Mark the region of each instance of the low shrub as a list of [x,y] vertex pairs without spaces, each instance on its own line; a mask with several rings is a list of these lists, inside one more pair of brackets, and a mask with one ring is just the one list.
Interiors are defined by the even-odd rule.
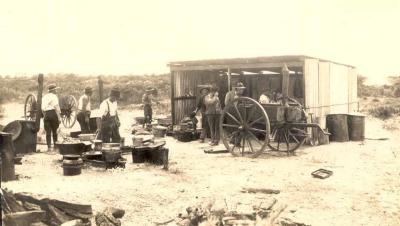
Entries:
[[377,118],[384,120],[388,119],[392,117],[396,114],[400,113],[400,108],[397,106],[377,106],[379,107],[375,107],[368,110],[369,114]]

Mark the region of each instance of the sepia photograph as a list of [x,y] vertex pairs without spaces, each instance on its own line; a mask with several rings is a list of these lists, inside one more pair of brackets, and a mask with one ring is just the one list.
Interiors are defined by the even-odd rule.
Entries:
[[400,226],[400,0],[365,1],[357,0],[284,0],[280,1],[264,0],[151,0],[145,1],[123,0],[0,0],[0,188],[1,225],[8,226],[341,226]]

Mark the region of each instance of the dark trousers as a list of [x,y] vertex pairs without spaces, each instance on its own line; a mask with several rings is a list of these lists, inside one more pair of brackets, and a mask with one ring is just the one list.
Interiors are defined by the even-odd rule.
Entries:
[[152,118],[152,107],[149,105],[145,105],[144,108],[144,124],[151,124]]
[[210,130],[211,138],[212,142],[217,143],[219,142],[220,138],[219,125],[220,115],[218,114],[211,114],[207,115],[208,122]]
[[44,114],[44,127],[46,134],[46,142],[48,147],[50,148],[51,146],[51,137],[53,137],[53,141],[54,145],[56,143],[58,138],[57,135],[57,130],[59,127],[60,121],[59,123],[58,117],[55,110],[51,110],[49,111],[45,111]]
[[114,116],[106,116],[102,118],[101,129],[101,136],[103,143],[119,143],[121,139],[119,132],[119,127],[117,126],[116,117]]
[[80,111],[77,115],[77,120],[80,125],[81,129],[81,131],[83,134],[90,133],[89,116],[90,112],[86,112]]
[[205,112],[202,112],[201,115],[202,128],[200,136],[200,139],[204,140],[204,139],[208,137],[209,127],[208,121]]

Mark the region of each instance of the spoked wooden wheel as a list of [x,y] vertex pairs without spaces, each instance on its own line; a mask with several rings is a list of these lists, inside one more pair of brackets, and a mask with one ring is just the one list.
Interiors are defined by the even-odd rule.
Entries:
[[225,106],[225,107],[221,116],[220,125],[220,130],[221,138],[226,148],[235,156],[241,156],[258,157],[266,148],[269,140],[270,126],[268,117],[262,106],[256,101],[247,97],[238,97],[232,104]]
[[304,129],[296,128],[289,124],[290,123],[283,123],[275,125],[271,128],[270,141],[267,145],[274,151],[288,152],[287,153],[288,155],[292,153],[297,149],[304,143],[305,139],[307,136],[307,134]]
[[24,110],[24,116],[25,120],[35,120],[38,113],[37,105],[37,101],[35,95],[31,94],[30,94],[26,97],[25,101]]
[[61,113],[61,121],[65,128],[72,128],[76,121],[77,109],[78,105],[76,100],[74,96],[71,95],[64,97],[60,105]]

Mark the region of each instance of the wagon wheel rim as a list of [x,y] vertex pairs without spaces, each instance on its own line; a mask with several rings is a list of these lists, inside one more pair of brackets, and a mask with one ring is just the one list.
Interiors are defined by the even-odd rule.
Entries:
[[26,97],[24,107],[24,116],[25,120],[35,120],[37,115],[37,103],[35,95],[31,94],[30,94]]
[[271,150],[276,151],[285,152],[288,154],[293,154],[295,150],[299,148],[304,142],[307,136],[307,134],[304,129],[296,128],[287,123],[283,123],[281,124],[275,125],[271,130],[270,138],[270,142],[268,144]]
[[74,125],[76,121],[77,107],[77,101],[75,97],[71,95],[70,95],[66,97],[65,97],[63,105],[61,110],[63,113],[61,116],[61,121],[65,128],[72,128]]
[[239,97],[234,100],[232,104],[225,106],[220,119],[220,132],[223,143],[227,150],[234,156],[239,156],[258,157],[266,148],[269,140],[270,126],[268,116],[262,106],[256,101],[247,97]]

